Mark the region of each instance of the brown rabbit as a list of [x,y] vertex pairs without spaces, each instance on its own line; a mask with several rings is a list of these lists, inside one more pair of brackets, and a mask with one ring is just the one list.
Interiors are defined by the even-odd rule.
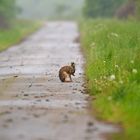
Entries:
[[75,71],[75,64],[73,61],[70,66],[63,66],[59,71],[59,77],[62,82],[72,82],[72,80],[71,75],[76,76],[74,75]]

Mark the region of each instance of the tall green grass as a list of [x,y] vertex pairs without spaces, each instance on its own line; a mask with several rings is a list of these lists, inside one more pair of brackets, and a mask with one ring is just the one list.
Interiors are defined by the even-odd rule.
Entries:
[[96,111],[97,118],[98,117],[108,121],[119,123],[124,127],[124,133],[119,137],[117,137],[117,140],[140,140],[140,95],[140,23],[135,21],[129,21],[107,20],[90,20],[81,22],[80,26],[81,34],[81,40],[82,48],[84,52],[86,60],[86,64],[85,69],[86,73],[88,92],[97,98],[93,102],[93,107]]
[[12,45],[13,45],[20,42],[21,41],[27,37],[27,35],[31,34],[32,32],[36,30],[41,26],[41,22],[26,21],[24,20],[17,20],[19,21],[15,21],[11,27],[7,29],[0,29],[0,51],[2,51],[6,49]]

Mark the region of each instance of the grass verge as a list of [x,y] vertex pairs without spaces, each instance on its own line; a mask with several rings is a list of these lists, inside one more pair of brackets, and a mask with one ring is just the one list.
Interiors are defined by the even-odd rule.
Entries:
[[140,120],[139,122],[140,116],[140,26],[139,22],[133,21],[103,20],[87,20],[80,23],[81,37],[81,42],[83,51],[85,55],[86,62],[85,69],[86,73],[87,83],[88,90],[90,94],[96,97],[96,100],[92,101],[93,107],[96,111],[96,116],[101,119],[111,122],[119,123],[124,127],[124,132],[121,136],[117,136],[117,138],[112,138],[119,140],[140,140],[140,132],[139,134],[140,126]]
[[18,43],[27,37],[27,35],[31,34],[33,32],[38,29],[41,25],[43,23],[39,22],[35,22],[31,21],[19,20],[21,21],[17,20],[19,21],[14,22],[12,26],[10,27],[12,28],[6,29],[0,29],[0,52],[4,50],[13,45]]

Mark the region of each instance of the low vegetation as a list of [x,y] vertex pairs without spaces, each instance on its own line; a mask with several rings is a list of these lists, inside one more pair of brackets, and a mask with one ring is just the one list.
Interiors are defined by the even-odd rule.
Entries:
[[12,45],[19,43],[21,41],[26,38],[26,36],[30,34],[34,31],[41,26],[41,22],[25,21],[21,20],[23,21],[19,20],[21,21],[15,21],[12,26],[7,29],[0,29],[0,51],[2,51],[6,49]]
[[80,26],[81,32],[81,38],[82,48],[84,52],[86,61],[85,69],[86,73],[87,83],[89,94],[95,96],[96,99],[92,102],[93,107],[96,112],[97,117],[104,120],[121,124],[124,129],[124,133],[120,136],[116,136],[118,140],[139,140],[140,138],[139,130],[140,130],[140,95],[140,26],[139,22],[135,21],[132,22],[130,21],[106,20],[89,20],[81,22]]

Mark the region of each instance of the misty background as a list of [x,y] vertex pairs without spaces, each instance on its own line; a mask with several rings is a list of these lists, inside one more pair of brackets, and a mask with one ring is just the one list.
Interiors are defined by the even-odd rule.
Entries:
[[10,25],[11,21],[15,21],[15,19],[30,19],[30,20],[34,19],[53,20],[51,19],[58,20],[69,20],[85,18],[112,18],[116,17],[120,19],[127,19],[131,17],[131,18],[140,19],[140,0],[0,0],[0,28],[4,28],[9,26],[7,25]]
[[106,18],[110,17],[127,18],[130,16],[135,16],[138,11],[137,10],[139,7],[140,0],[50,0],[16,0],[16,3],[19,8],[20,8],[20,12],[18,13],[18,17],[28,19],[77,19],[82,17],[82,16],[86,17],[95,18],[99,17]]
[[82,9],[84,2],[84,0],[17,0],[16,3],[19,8],[20,8],[20,12],[18,13],[18,17],[28,19],[58,19],[56,18],[63,19],[70,19],[80,17],[82,14]]

